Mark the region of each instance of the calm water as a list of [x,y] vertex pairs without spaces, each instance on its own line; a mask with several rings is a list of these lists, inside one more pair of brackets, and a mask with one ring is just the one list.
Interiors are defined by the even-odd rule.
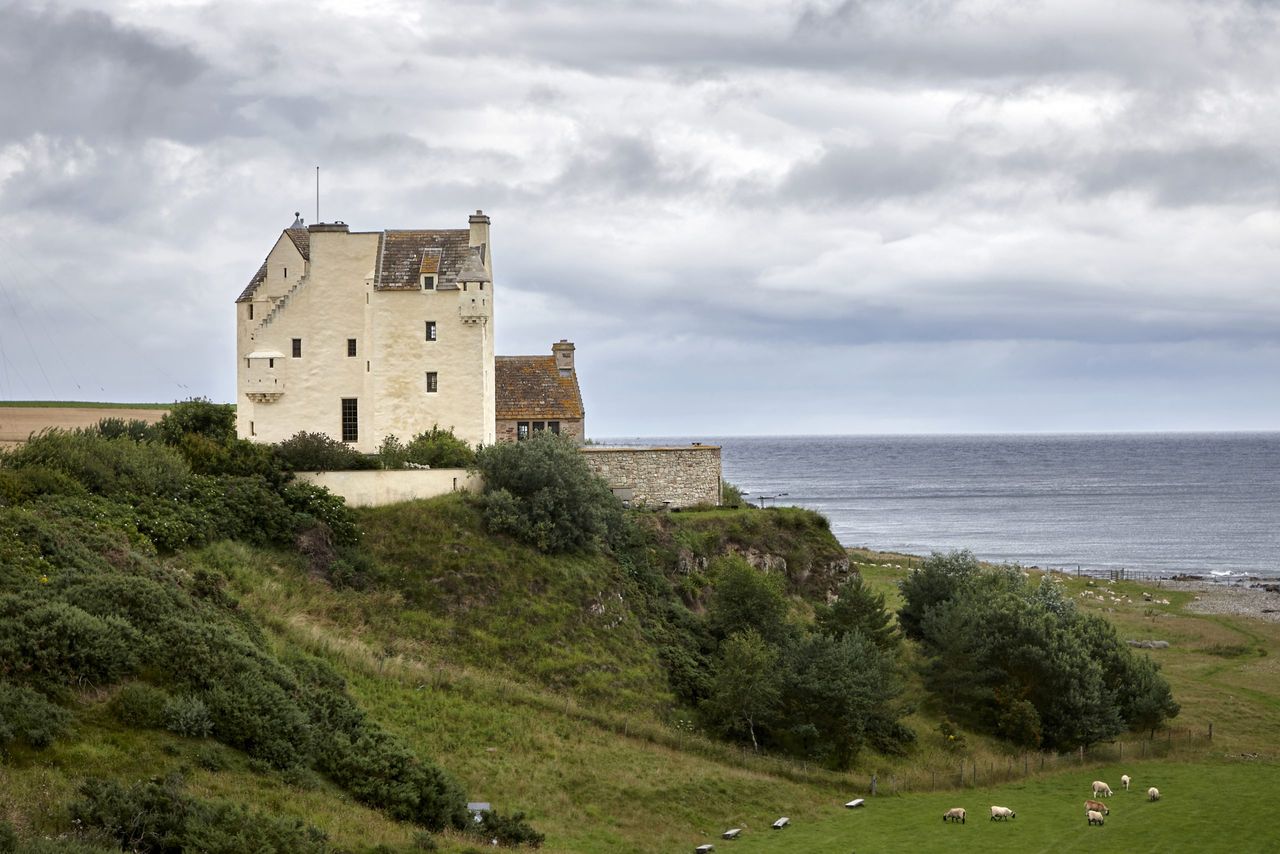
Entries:
[[[811,507],[827,516],[841,543],[916,554],[967,547],[984,559],[1054,567],[1125,568],[1168,572],[1280,574],[1280,433],[1146,434],[695,438],[722,446],[723,477],[754,496],[788,494],[771,502]],[[678,444],[691,439],[646,438],[611,441]]]

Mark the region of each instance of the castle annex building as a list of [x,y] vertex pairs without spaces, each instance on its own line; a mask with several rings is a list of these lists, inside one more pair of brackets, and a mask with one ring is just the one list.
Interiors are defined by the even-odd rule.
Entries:
[[584,438],[584,412],[574,364],[574,344],[564,340],[552,345],[551,356],[494,357],[494,299],[489,217],[477,210],[464,229],[351,232],[344,222],[304,225],[300,218],[282,232],[264,262],[236,301],[237,343],[237,426],[241,437],[274,444],[303,431],[323,433],[371,454],[389,434],[406,441],[438,424],[474,446],[521,439],[541,430]]
[[407,439],[435,425],[452,428],[459,437],[474,445],[495,442],[493,311],[493,286],[488,217],[478,210],[463,229],[351,232],[345,223],[294,224],[283,232],[262,265],[237,300],[237,423],[240,436],[264,442],[280,442],[301,431],[320,432],[372,453],[388,434]]

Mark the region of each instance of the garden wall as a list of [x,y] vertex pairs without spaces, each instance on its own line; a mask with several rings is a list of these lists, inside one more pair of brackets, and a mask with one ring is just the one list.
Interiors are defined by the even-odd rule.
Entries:
[[298,472],[296,476],[300,480],[329,489],[333,493],[342,496],[351,506],[378,506],[419,499],[429,498],[457,491],[479,492],[483,486],[481,477],[464,469],[410,469],[406,470],[377,470]]
[[719,505],[721,482],[721,450],[719,446],[694,444],[686,446],[664,447],[627,447],[585,446],[582,451],[591,469],[609,483],[617,495],[632,506],[657,509],[687,507],[700,504]]

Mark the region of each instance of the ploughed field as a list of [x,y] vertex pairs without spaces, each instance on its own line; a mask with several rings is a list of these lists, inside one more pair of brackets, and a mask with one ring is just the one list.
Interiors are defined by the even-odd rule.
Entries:
[[167,406],[148,404],[111,404],[89,403],[84,404],[44,402],[19,403],[15,404],[0,403],[0,448],[10,447],[23,443],[33,434],[49,428],[68,429],[92,427],[104,418],[139,419],[152,423],[158,421],[167,411]]

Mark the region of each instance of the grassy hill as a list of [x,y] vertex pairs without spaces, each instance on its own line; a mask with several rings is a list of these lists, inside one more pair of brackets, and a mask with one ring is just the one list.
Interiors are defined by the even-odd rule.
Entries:
[[[552,557],[485,532],[477,509],[457,496],[359,512],[370,569],[357,587],[335,588],[293,549],[224,541],[158,559],[179,585],[211,573],[223,579],[234,610],[260,628],[265,651],[281,661],[303,652],[319,657],[346,680],[348,692],[374,723],[455,776],[469,798],[525,811],[552,852],[689,851],[734,825],[748,828],[742,840],[722,846],[751,851],[1098,849],[1175,850],[1189,838],[1198,850],[1273,850],[1280,842],[1270,829],[1221,822],[1225,814],[1261,815],[1280,789],[1274,764],[1280,739],[1280,680],[1274,678],[1280,625],[1189,611],[1192,594],[1066,579],[1063,585],[1080,606],[1105,613],[1128,636],[1169,639],[1171,648],[1154,651],[1184,708],[1175,725],[1195,734],[1215,723],[1215,736],[1097,746],[1085,757],[1028,757],[972,732],[958,751],[939,735],[940,716],[914,677],[906,682],[918,744],[904,757],[864,753],[852,771],[836,773],[796,760],[761,755],[699,735],[667,685],[651,620],[657,571],[689,608],[702,608],[717,556],[735,554],[785,576],[796,612],[805,613],[853,568],[892,601],[910,558],[840,550],[819,516],[799,510],[747,510],[638,516],[645,537],[644,560],[627,563],[599,554]],[[413,850],[421,828],[358,803],[349,790],[313,770],[280,769],[218,741],[122,724],[116,709],[118,686],[77,688],[66,699],[71,728],[44,750],[13,747],[0,772],[0,815],[28,834],[54,837],[70,827],[66,805],[87,775],[133,781],[182,772],[193,795],[248,804],[321,827],[341,850]],[[1122,771],[1167,793],[1161,803],[1146,804],[1139,793],[1118,794],[1105,828],[1086,828],[1080,805],[1095,777],[1117,782]],[[434,836],[441,851],[469,851],[477,839],[451,831]],[[1019,818],[1007,824],[989,823],[984,813],[991,802],[1015,807]],[[867,793],[872,774],[881,793],[864,810],[846,811],[839,804]],[[940,813],[957,804],[971,810],[964,827],[943,826]],[[783,814],[794,826],[774,834],[765,828]],[[111,552],[111,566],[129,566],[128,550]],[[1145,589],[1170,603],[1144,602]]]

